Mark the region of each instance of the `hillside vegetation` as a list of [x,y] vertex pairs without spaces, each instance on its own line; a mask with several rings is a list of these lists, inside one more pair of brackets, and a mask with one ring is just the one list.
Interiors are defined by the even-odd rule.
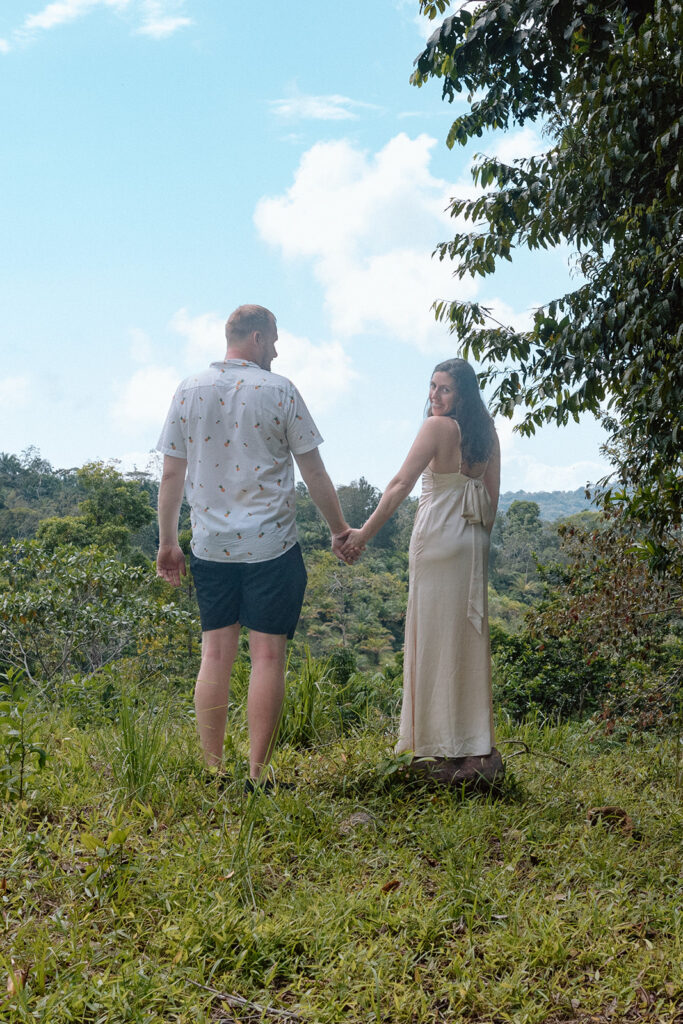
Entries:
[[[499,516],[492,536],[491,597],[497,742],[508,763],[503,788],[485,798],[414,784],[405,773],[407,758],[392,754],[401,691],[401,649],[407,587],[407,550],[415,503],[407,502],[356,567],[343,566],[329,553],[327,532],[303,487],[298,488],[299,528],[309,574],[307,601],[288,665],[286,706],[273,768],[280,786],[273,799],[243,794],[248,744],[244,708],[250,665],[243,649],[234,669],[223,789],[200,766],[192,719],[192,691],[201,642],[191,575],[177,592],[153,576],[155,481],[97,463],[67,472],[54,471],[35,454],[0,457],[0,518],[23,527],[0,544],[0,896],[2,900],[0,1020],[63,1024],[268,1021],[514,1024],[639,1021],[679,1024],[683,1020],[681,884],[681,692],[682,658],[680,594],[639,560],[624,523],[589,512],[549,525],[534,501],[516,500]],[[380,495],[363,479],[339,489],[349,521],[362,522]]]
[[683,1004],[680,848],[683,830],[675,745],[649,733],[624,742],[578,724],[552,725],[532,717],[516,724],[499,716],[498,741],[508,760],[507,780],[499,795],[477,798],[409,783],[391,749],[399,690],[391,676],[355,677],[340,686],[323,663],[311,663],[289,674],[289,702],[274,770],[278,779],[294,785],[271,798],[243,796],[248,736],[242,711],[247,671],[237,672],[225,764],[231,779],[222,791],[199,770],[190,715],[191,693],[152,687],[113,671],[104,686],[77,686],[49,713],[37,707],[24,720],[46,752],[44,771],[29,767],[23,799],[6,802],[2,821],[2,933],[0,964],[9,992],[0,998],[0,1019],[16,1022],[190,1024],[288,1020],[319,1024],[485,1022],[680,1022]]

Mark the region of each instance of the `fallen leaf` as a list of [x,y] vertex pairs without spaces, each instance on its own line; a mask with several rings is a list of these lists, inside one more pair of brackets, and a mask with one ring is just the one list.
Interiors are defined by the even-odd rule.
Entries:
[[636,990],[636,994],[640,1001],[641,1006],[648,1007],[655,1003],[655,998],[652,994],[647,992],[641,985]]
[[0,892],[4,892],[7,891],[7,881],[6,877],[2,877],[1,879],[0,877]]
[[367,812],[361,811],[353,813],[350,817],[340,824],[339,831],[343,834],[347,834],[360,827],[366,827],[374,824],[374,819]]
[[397,879],[393,879],[383,885],[381,891],[384,892],[390,892],[395,890],[399,888],[401,884],[401,881]]
[[631,818],[625,810],[617,806],[608,805],[606,806],[591,808],[587,813],[587,822],[591,825],[595,825],[601,821],[605,827],[612,830],[618,830],[625,834],[631,835],[633,829],[633,823]]
[[226,881],[231,879],[234,875],[236,871],[232,870],[227,873],[227,874],[219,876],[218,875],[218,880],[222,881]]
[[9,996],[12,996],[16,994],[24,988],[29,974],[29,966],[13,970],[8,977],[7,984],[7,991]]

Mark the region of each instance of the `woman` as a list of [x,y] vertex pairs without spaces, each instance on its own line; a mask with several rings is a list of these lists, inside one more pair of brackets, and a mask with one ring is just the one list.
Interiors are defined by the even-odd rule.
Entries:
[[350,531],[343,554],[356,557],[409,494],[422,472],[422,491],[409,548],[410,577],[405,642],[403,699],[397,753],[411,749],[417,757],[460,758],[471,755],[489,756],[493,746],[493,732],[487,594],[489,540],[498,502],[500,474],[500,448],[493,422],[483,402],[475,372],[465,360],[454,358],[436,365],[429,385],[429,412],[400,470],[389,484],[374,512],[360,529]]

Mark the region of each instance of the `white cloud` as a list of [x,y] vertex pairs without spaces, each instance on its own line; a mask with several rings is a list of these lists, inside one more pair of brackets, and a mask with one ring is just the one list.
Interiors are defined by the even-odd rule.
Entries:
[[0,411],[9,412],[23,408],[28,404],[30,391],[30,383],[28,378],[24,376],[12,376],[10,377],[0,378]]
[[354,100],[341,95],[327,95],[317,96],[296,94],[290,97],[271,101],[270,106],[275,115],[284,119],[292,120],[296,119],[317,120],[343,120],[358,119],[358,109],[377,109],[374,105]]
[[[350,387],[357,375],[343,346],[337,341],[315,344],[305,337],[298,337],[285,330],[279,330],[278,355],[272,366],[273,371],[291,379],[300,390],[313,414],[319,415],[327,411]],[[137,370],[117,389],[118,393],[111,407],[111,412],[118,429],[130,435],[141,429],[160,430],[166,416],[172,396],[184,374],[177,369],[148,362]],[[170,326],[187,340],[184,355],[185,375],[210,362],[222,359],[225,353],[223,322],[213,312],[190,317],[185,309],[181,309],[171,317]],[[121,457],[129,468],[133,468],[133,456],[139,469],[149,457],[143,459],[139,451]],[[133,338],[143,342],[149,341],[144,332],[133,329],[129,332]],[[139,346],[137,360],[150,355],[152,349]],[[7,380],[7,392],[16,391],[16,379]],[[3,396],[2,382],[0,382],[0,402]]]
[[173,34],[179,29],[188,26],[192,24],[192,20],[185,17],[164,17],[166,18],[149,19],[137,30],[137,34],[149,36],[156,39],[161,39],[166,38]]
[[[526,331],[532,329],[534,310],[540,306],[541,302],[531,304],[527,309],[520,312],[515,310],[506,303],[497,298],[480,298],[481,305],[490,310],[492,318],[500,325],[511,328],[515,331]],[[495,326],[489,322],[487,326]]]
[[609,470],[608,464],[593,460],[582,460],[562,465],[551,465],[527,456],[517,454],[509,457],[505,466],[505,480],[514,481],[514,485],[506,486],[504,490],[545,491],[561,491],[574,490],[590,482],[594,483],[606,475]]
[[348,336],[374,330],[416,345],[421,351],[430,352],[442,347],[446,329],[434,321],[431,305],[437,296],[452,296],[456,291],[461,299],[471,297],[476,291],[476,283],[469,281],[453,283],[450,267],[431,261],[428,250],[396,249],[372,257],[356,266],[346,268],[343,283],[338,277],[328,292],[327,301],[333,323],[341,333]]
[[111,408],[112,414],[120,430],[132,435],[141,428],[153,428],[159,431],[165,419],[173,395],[182,375],[172,367],[148,365],[136,371],[119,389],[119,393]]
[[30,31],[36,29],[50,29],[57,26],[77,19],[89,13],[95,8],[103,6],[121,10],[129,5],[130,0],[55,0],[38,13],[28,15],[24,23],[24,29]]
[[9,53],[11,48],[9,43],[4,39],[0,38],[0,54],[5,54]]
[[451,264],[430,259],[434,245],[452,230],[445,209],[455,186],[434,176],[430,169],[431,151],[437,141],[424,134],[412,139],[402,132],[372,156],[345,140],[316,144],[303,155],[292,185],[283,196],[262,198],[255,211],[255,223],[262,237],[288,258],[311,259],[314,273],[322,285],[334,333],[349,335],[371,330],[387,331],[394,337],[427,352],[443,344],[444,329],[436,324],[430,309],[433,299],[441,295],[472,297],[477,291],[476,281],[453,282]]
[[314,416],[327,411],[339,397],[348,391],[353,381],[358,375],[353,368],[349,356],[338,341],[314,344],[307,338],[295,336],[284,330],[279,330],[279,339],[277,345],[278,357],[271,366],[272,371],[289,378],[301,392],[307,405]]
[[185,0],[54,0],[39,11],[26,17],[21,28],[14,33],[17,38],[25,40],[38,30],[49,30],[76,20],[89,14],[98,9],[107,9],[119,14],[130,12],[132,17],[140,23],[137,32],[158,39],[166,38],[179,29],[191,25],[191,19],[178,13],[184,5]]
[[138,29],[138,33],[157,39],[167,38],[181,28],[187,27],[192,24],[192,20],[187,17],[170,13],[171,9],[176,9],[180,6],[176,3],[169,6],[168,0],[146,0],[143,4],[143,25]]
[[437,18],[430,20],[424,15],[416,14],[413,20],[423,41],[426,42],[441,25],[443,19],[440,20]]
[[493,149],[493,153],[502,163],[511,164],[515,160],[543,154],[548,148],[538,132],[532,126],[525,126],[518,131],[505,134],[498,139]]
[[266,240],[281,247],[284,257],[330,255],[342,251],[346,257],[361,248],[375,252],[403,244],[417,232],[421,241],[431,238],[435,227],[441,231],[449,219],[442,213],[452,186],[431,174],[429,167],[431,151],[437,141],[424,134],[413,140],[401,132],[372,157],[346,140],[318,143],[303,155],[292,185],[284,196],[262,199],[256,208],[256,225]]
[[170,321],[170,328],[185,338],[187,343],[185,355],[188,365],[195,368],[197,363],[201,364],[222,359],[225,354],[226,347],[225,334],[225,319],[212,312],[198,315],[194,317],[190,316],[185,308],[180,308],[172,317]]
[[[547,426],[528,439],[513,431],[523,417],[523,412],[519,408],[511,419],[497,417],[496,425],[501,447],[502,491],[537,491],[572,490],[604,477],[610,470],[609,463],[597,454],[599,446],[605,435],[603,429],[589,416],[582,417],[581,424],[570,423],[562,428]],[[578,452],[597,452],[595,457],[588,459],[577,458]]]
[[[338,396],[345,392],[356,375],[347,354],[339,342],[335,341],[317,344],[279,328],[277,348],[278,356],[271,367],[273,371],[291,379],[301,391],[310,407],[319,411],[328,408]],[[225,351],[224,319],[211,312],[191,317],[183,307],[172,316],[170,323],[172,329],[186,339],[185,359],[189,372],[209,363],[224,358]]]

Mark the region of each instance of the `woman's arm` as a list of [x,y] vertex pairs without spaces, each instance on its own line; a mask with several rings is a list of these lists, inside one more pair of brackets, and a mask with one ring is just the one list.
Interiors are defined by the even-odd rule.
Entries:
[[438,448],[453,430],[452,421],[446,423],[445,418],[431,417],[424,421],[402,466],[387,486],[375,510],[362,527],[357,530],[351,530],[344,548],[362,550],[370,539],[377,534],[412,490],[418,478],[436,454]]

